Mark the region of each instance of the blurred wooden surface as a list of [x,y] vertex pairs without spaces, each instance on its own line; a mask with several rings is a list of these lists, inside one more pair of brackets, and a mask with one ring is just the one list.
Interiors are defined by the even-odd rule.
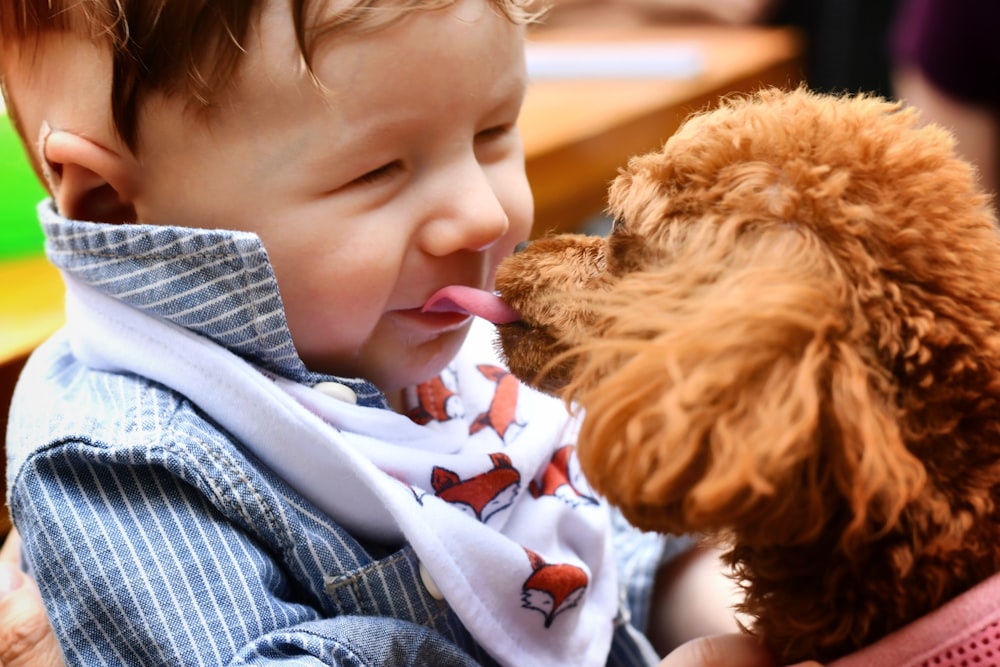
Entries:
[[572,231],[583,221],[604,209],[607,186],[630,156],[659,148],[688,114],[715,105],[721,95],[751,92],[764,86],[793,87],[802,80],[802,44],[797,32],[784,28],[705,26],[682,26],[657,28],[587,29],[542,29],[529,34],[534,42],[604,43],[611,42],[656,42],[695,46],[701,51],[704,66],[696,76],[658,79],[639,78],[542,80],[530,84],[520,123],[525,149],[528,176],[535,196],[535,237],[551,231]]

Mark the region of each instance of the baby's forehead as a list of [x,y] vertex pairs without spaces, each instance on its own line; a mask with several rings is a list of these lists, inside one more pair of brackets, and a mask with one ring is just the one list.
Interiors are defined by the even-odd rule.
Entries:
[[[471,26],[485,13],[492,13],[494,20],[507,21],[513,25],[524,25],[527,15],[520,13],[520,0],[390,0],[374,4],[366,0],[314,0],[312,7],[303,17],[305,24],[298,24],[285,2],[267,2],[241,53],[241,63],[231,91],[241,100],[256,100],[288,82],[306,77],[311,80],[314,90],[326,96],[333,102],[351,91],[326,87],[329,78],[345,81],[345,72],[353,68],[364,69],[362,60],[370,57],[372,50],[384,49],[386,34],[405,27],[411,19],[435,14],[443,19],[449,15]],[[405,65],[406,49],[395,42],[392,50],[397,53],[401,65]],[[355,85],[377,85],[377,82],[358,80]]]

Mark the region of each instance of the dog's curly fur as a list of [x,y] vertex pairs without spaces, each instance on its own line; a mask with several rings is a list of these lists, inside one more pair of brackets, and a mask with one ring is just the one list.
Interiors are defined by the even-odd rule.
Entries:
[[752,628],[786,661],[833,658],[863,647],[940,605],[1000,569],[1000,249],[994,214],[946,131],[919,125],[915,112],[874,97],[826,97],[803,89],[734,98],[689,119],[659,152],[632,159],[612,186],[609,200],[616,222],[608,238],[568,235],[543,238],[500,266],[497,288],[524,320],[500,327],[500,344],[513,372],[525,380],[586,410],[577,449],[592,485],[642,529],[715,536],[746,593],[741,610],[756,619]]

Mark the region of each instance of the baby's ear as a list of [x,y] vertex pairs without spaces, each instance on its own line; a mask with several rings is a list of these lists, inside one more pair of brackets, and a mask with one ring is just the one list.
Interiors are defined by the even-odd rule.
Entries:
[[808,469],[816,493],[821,495],[814,503],[835,498],[845,511],[827,506],[823,519],[831,520],[831,511],[842,513],[838,545],[848,553],[859,553],[867,544],[896,528],[907,507],[921,496],[927,481],[927,471],[921,460],[906,447],[898,420],[900,411],[894,403],[890,390],[891,379],[872,372],[872,365],[855,346],[843,341],[831,343],[831,355],[825,370],[829,387],[819,406],[820,418],[815,461]]
[[134,192],[135,163],[132,157],[102,146],[76,133],[45,128],[40,141],[42,170],[57,208],[64,217],[77,220],[112,223],[134,222],[136,217],[131,199]]

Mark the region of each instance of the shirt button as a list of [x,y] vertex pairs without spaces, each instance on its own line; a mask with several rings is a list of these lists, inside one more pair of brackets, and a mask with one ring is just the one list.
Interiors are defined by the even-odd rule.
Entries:
[[314,389],[327,396],[346,403],[353,404],[357,404],[358,400],[356,393],[349,387],[343,384],[335,382],[321,382],[314,385]]
[[423,563],[419,562],[419,573],[422,581],[429,594],[436,600],[443,600],[444,596],[433,579]]

